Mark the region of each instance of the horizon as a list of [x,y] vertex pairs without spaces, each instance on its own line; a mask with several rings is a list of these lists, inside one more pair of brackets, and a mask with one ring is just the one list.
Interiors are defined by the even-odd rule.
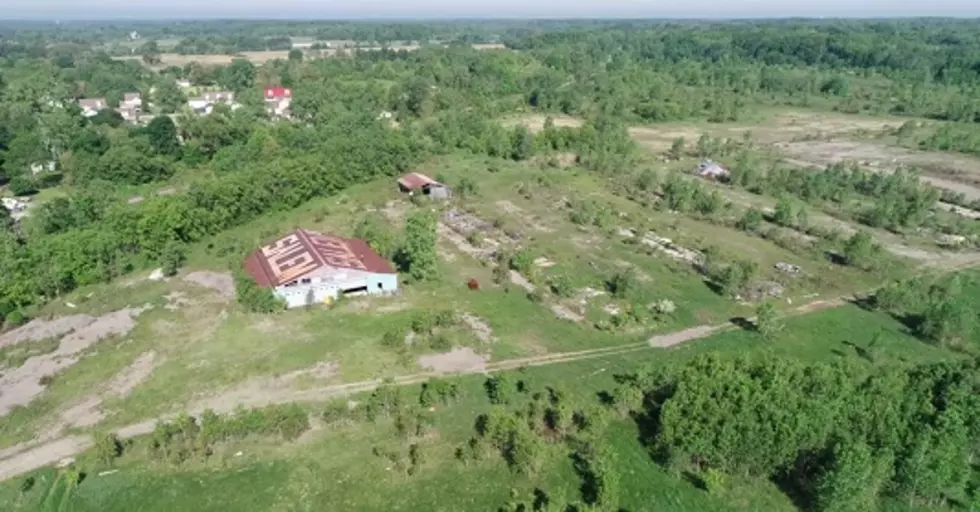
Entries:
[[5,9],[2,21],[176,21],[232,20],[253,21],[359,21],[544,20],[703,20],[788,19],[975,18],[980,17],[980,4],[963,0],[935,0],[927,4],[913,0],[866,0],[860,3],[847,0],[823,0],[816,2],[778,2],[774,0],[747,0],[735,6],[722,0],[689,0],[682,5],[643,0],[582,0],[569,6],[552,0],[532,3],[521,0],[460,3],[453,0],[421,0],[406,5],[382,0],[356,0],[340,5],[319,5],[313,0],[279,0],[274,5],[256,0],[240,0],[233,4],[209,4],[190,0],[36,0],[30,3],[18,3]]

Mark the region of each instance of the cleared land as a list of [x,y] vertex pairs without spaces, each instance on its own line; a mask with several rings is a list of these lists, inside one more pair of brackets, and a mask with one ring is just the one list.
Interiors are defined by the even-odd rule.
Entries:
[[[372,446],[390,446],[394,430],[392,420],[331,424],[294,443],[252,441],[226,444],[206,462],[191,461],[179,467],[147,465],[140,450],[132,450],[116,463],[115,471],[89,475],[83,485],[67,491],[58,487],[60,479],[56,469],[35,472],[35,489],[22,494],[18,479],[0,486],[0,497],[15,510],[39,510],[53,497],[70,497],[74,510],[124,511],[137,498],[149,510],[220,510],[243,507],[253,510],[277,509],[281,503],[312,507],[342,506],[346,510],[375,510],[381,507],[434,510],[493,509],[507,500],[512,487],[529,494],[535,487],[546,489],[553,500],[573,500],[578,491],[567,455],[557,452],[545,457],[542,469],[534,476],[512,475],[498,456],[463,464],[452,455],[473,434],[474,416],[490,409],[482,388],[483,376],[462,378],[463,399],[452,405],[434,407],[432,433],[417,442],[426,453],[425,464],[412,476],[394,470],[389,460],[371,455]],[[575,382],[564,389],[580,404],[594,403],[597,391],[612,389],[614,375],[652,365],[675,364],[702,353],[713,352],[723,356],[776,353],[808,360],[846,359],[864,364],[893,364],[902,360],[920,362],[950,360],[959,356],[909,337],[896,320],[849,305],[789,319],[779,343],[771,343],[743,330],[720,333],[699,342],[666,351],[646,349],[627,353],[615,353],[559,364],[529,368],[514,375],[530,383]],[[792,502],[769,481],[747,478],[730,483],[735,494],[720,500],[656,464],[637,444],[638,430],[632,422],[619,419],[608,433],[621,480],[621,506],[634,510],[647,510],[650,504],[667,505],[673,510],[794,510]],[[79,438],[67,438],[49,447],[51,461],[74,454]],[[861,357],[855,345],[875,336],[881,357],[870,363]],[[89,454],[78,459],[83,466],[98,467]],[[404,393],[412,397],[419,389],[409,386]]]
[[[161,62],[148,66],[155,69],[173,66],[184,66],[193,62],[205,65],[226,65],[239,58],[243,58],[255,64],[261,64],[278,59],[287,59],[290,50],[277,50],[275,51],[247,51],[234,54],[191,54],[163,53],[157,54]],[[339,54],[347,54],[357,51],[378,51],[384,49],[395,51],[415,51],[423,47],[412,43],[411,45],[397,45],[387,46],[334,48],[322,49],[300,48],[307,59],[335,57]],[[502,50],[507,48],[501,44],[472,44],[473,48],[479,50]],[[142,62],[142,55],[114,57],[119,60],[130,60]]]

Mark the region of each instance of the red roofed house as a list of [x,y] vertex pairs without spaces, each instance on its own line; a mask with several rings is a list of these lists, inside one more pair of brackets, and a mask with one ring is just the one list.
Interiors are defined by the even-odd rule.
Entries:
[[403,192],[413,194],[417,191],[421,191],[424,195],[428,195],[434,198],[445,199],[449,197],[449,190],[441,183],[423,174],[414,172],[402,176],[398,181],[399,189]]
[[244,267],[260,286],[272,288],[274,293],[285,301],[290,308],[320,303],[329,303],[342,295],[359,294],[390,294],[398,291],[397,274],[389,262],[373,251],[365,241],[336,237],[302,229],[298,229],[284,237],[258,249],[245,260]]
[[275,116],[288,116],[289,109],[291,104],[292,90],[288,88],[278,87],[266,87],[264,90],[264,97],[269,113]]

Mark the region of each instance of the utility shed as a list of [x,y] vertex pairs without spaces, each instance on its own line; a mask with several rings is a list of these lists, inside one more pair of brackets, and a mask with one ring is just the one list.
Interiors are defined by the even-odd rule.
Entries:
[[448,199],[451,195],[448,187],[437,181],[423,174],[414,172],[402,176],[398,181],[399,190],[411,195],[418,191],[435,199]]
[[398,291],[397,274],[389,262],[376,253],[362,240],[342,238],[302,229],[298,229],[288,235],[258,249],[245,260],[244,267],[260,286],[272,288],[275,294],[285,300],[289,308],[310,305],[317,303],[330,303],[343,295],[380,294],[392,294]]

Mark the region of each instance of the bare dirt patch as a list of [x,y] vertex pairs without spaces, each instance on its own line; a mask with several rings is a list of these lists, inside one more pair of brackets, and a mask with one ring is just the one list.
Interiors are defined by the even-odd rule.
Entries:
[[465,372],[480,371],[485,369],[489,356],[477,354],[472,348],[466,347],[459,347],[449,352],[441,354],[423,355],[418,358],[419,365],[432,371],[448,373],[455,372]]
[[533,293],[536,289],[534,285],[529,281],[521,274],[514,270],[510,270],[509,274],[511,283],[512,283],[522,288],[529,293]]
[[14,345],[25,342],[41,341],[48,338],[62,336],[91,324],[97,318],[87,315],[73,315],[51,319],[36,319],[18,328],[8,332],[0,336],[0,348]]
[[235,299],[235,291],[234,280],[232,276],[226,273],[222,273],[205,271],[192,272],[185,276],[184,280],[215,291],[224,299]]
[[700,326],[677,332],[655,336],[649,339],[648,342],[651,347],[662,348],[666,348],[681,344],[690,341],[706,337],[723,328],[723,326]]
[[0,416],[6,416],[14,406],[27,405],[46,388],[40,381],[42,377],[55,374],[71,366],[78,361],[81,352],[104,338],[111,336],[128,334],[136,325],[136,318],[150,307],[146,306],[142,308],[128,308],[104,315],[64,336],[61,340],[58,348],[52,353],[31,357],[21,366],[4,374],[0,379],[0,388],[3,392],[0,396]]
[[567,320],[578,323],[586,320],[583,316],[560,304],[554,304],[550,305],[551,311],[560,319]]
[[186,307],[195,305],[198,303],[192,299],[187,298],[183,292],[175,291],[164,296],[167,302],[163,307],[169,311],[176,311]]
[[486,321],[476,316],[469,313],[463,313],[460,317],[462,322],[467,325],[479,340],[484,343],[491,343],[496,341],[491,327]]

